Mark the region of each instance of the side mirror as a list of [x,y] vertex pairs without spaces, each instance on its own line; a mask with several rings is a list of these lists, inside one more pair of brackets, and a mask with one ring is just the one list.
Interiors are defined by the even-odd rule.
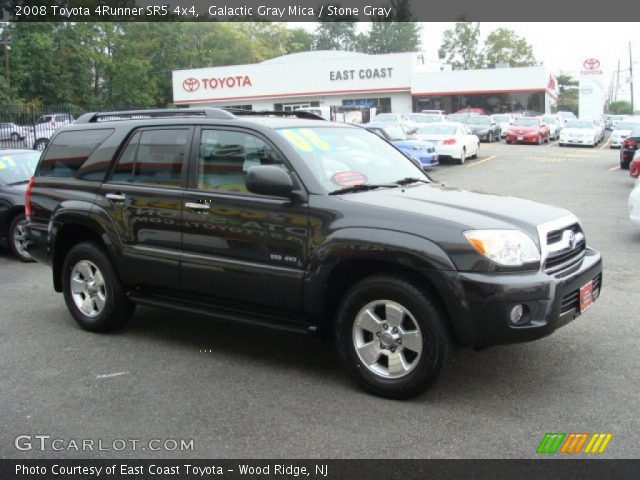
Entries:
[[255,194],[284,197],[290,197],[293,191],[293,182],[289,174],[279,167],[270,165],[263,165],[249,168],[245,182],[248,191]]

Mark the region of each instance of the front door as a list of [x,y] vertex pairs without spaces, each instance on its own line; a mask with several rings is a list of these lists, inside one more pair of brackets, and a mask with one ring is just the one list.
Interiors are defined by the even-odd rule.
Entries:
[[98,205],[106,210],[113,223],[113,228],[118,238],[113,242],[121,245],[123,264],[120,269],[124,282],[130,285],[155,286],[176,289],[180,287],[180,269],[179,264],[182,247],[182,231],[183,199],[188,167],[188,147],[191,142],[193,127],[171,127],[138,130],[131,136],[121,154],[108,181],[102,185]]
[[288,169],[282,155],[265,139],[255,133],[238,129],[202,128],[197,159],[193,165],[189,185],[184,198],[184,224],[183,235],[184,257],[182,266],[183,286],[185,290],[210,297],[253,305],[296,311],[301,308],[306,246],[308,234],[308,205],[292,205],[288,199],[256,195],[248,192],[245,186],[246,171],[251,167],[258,165],[276,165]]

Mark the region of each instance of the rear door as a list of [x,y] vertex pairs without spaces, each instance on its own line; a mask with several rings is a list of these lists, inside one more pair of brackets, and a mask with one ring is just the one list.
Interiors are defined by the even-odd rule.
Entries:
[[132,285],[153,286],[174,289],[180,288],[180,269],[179,264],[182,247],[182,236],[183,198],[187,175],[187,160],[194,127],[173,127],[139,129],[130,136],[115,165],[109,179],[102,185],[98,205],[106,210],[118,237],[117,243],[122,247],[123,264],[121,269],[124,282]]
[[287,199],[252,194],[246,190],[245,179],[249,167],[260,165],[276,165],[289,170],[281,153],[265,138],[254,132],[241,129],[203,127],[194,147],[193,164],[189,185],[184,198],[184,259],[182,269],[184,290],[220,299],[298,312],[301,306],[303,279],[306,257],[308,206],[294,205]]

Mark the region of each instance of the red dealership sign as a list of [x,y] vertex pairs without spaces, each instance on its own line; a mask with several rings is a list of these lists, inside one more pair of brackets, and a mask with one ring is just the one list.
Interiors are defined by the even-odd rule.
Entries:
[[193,92],[198,90],[202,86],[204,90],[229,89],[248,86],[253,86],[250,77],[247,75],[236,75],[234,76],[206,77],[199,79],[192,77],[185,79],[182,83],[183,89],[188,92]]

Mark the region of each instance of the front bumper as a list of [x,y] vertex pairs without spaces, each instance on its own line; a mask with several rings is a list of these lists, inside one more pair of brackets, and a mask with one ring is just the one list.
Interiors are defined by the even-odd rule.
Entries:
[[609,144],[610,148],[620,148],[622,145],[624,139],[619,137],[611,137],[610,140]]
[[[481,347],[486,346],[531,341],[549,335],[558,328],[570,322],[580,315],[578,302],[570,303],[582,286],[594,279],[594,297],[599,294],[602,284],[602,263],[600,253],[587,247],[585,256],[579,265],[563,276],[546,274],[542,271],[523,273],[492,274],[484,273],[460,273],[459,278],[468,313],[467,324],[454,326],[462,344]],[[515,305],[524,305],[526,313],[523,322],[517,326],[510,323],[510,312]]]
[[520,135],[508,133],[507,132],[506,139],[507,142],[518,143],[538,143],[540,140],[540,135],[536,133],[532,134],[528,134]]
[[588,145],[590,146],[595,144],[595,142],[593,138],[574,137],[562,137],[561,135],[560,142],[560,143],[568,145]]

